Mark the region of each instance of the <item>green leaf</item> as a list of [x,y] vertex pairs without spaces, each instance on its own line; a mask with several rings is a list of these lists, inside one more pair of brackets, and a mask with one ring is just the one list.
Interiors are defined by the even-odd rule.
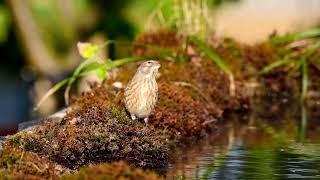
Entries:
[[57,91],[69,82],[70,78],[66,78],[68,79],[65,79],[57,84],[48,91],[40,100],[37,104],[35,108],[33,109],[36,110],[37,110],[46,99]]
[[92,69],[96,69],[98,65],[102,66],[93,59],[91,58],[87,60],[82,62],[76,69],[72,75],[69,79],[64,95],[65,98],[65,102],[68,106],[69,102],[69,94],[72,84],[80,77],[88,72],[92,71]]
[[86,59],[92,58],[96,56],[99,50],[99,47],[96,45],[90,43],[86,43],[78,42],[77,46],[78,48],[78,50],[81,56]]
[[260,74],[264,74],[269,72],[275,68],[283,65],[288,64],[293,60],[291,59],[282,59],[284,60],[279,60],[275,62],[268,65],[262,69],[259,73]]
[[93,62],[88,64],[84,67],[82,68],[84,69],[82,69],[80,74],[77,75],[80,75],[81,74],[90,72],[95,71],[100,68],[102,68],[106,65],[105,64],[101,64],[97,62]]
[[[100,79],[104,80],[106,76],[106,64],[101,64],[97,62],[93,62],[91,63],[86,65],[77,76],[76,78],[87,75],[87,74],[91,72],[96,71],[97,74]],[[104,76],[103,74],[104,71]]]
[[230,73],[231,71],[229,67],[224,63],[223,59],[221,59],[219,55],[215,52],[202,41],[196,37],[195,36],[191,36],[190,39],[191,40],[204,52],[205,52],[207,56],[217,64],[219,68],[226,72],[226,73]]
[[89,69],[94,67],[91,66],[98,66],[95,64],[100,64],[98,63],[93,59],[89,59],[87,60],[82,62],[76,69],[72,75],[72,77],[76,78],[76,76],[77,78],[79,74],[85,70],[83,69]]
[[97,75],[100,80],[104,80],[106,77],[107,76],[106,69],[102,67],[101,67],[97,69],[96,72]]

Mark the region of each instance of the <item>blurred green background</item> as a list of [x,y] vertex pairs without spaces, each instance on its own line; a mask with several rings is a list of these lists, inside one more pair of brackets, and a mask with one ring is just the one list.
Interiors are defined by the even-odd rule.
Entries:
[[[245,43],[254,43],[264,39],[275,30],[281,33],[309,28],[320,24],[320,3],[316,0],[301,1],[297,0],[189,0],[124,0],[120,1],[84,0],[0,0],[0,50],[1,54],[0,69],[0,115],[0,135],[15,131],[19,122],[37,118],[53,113],[64,105],[62,94],[58,94],[48,99],[38,112],[32,111],[32,107],[38,102],[42,95],[46,93],[48,89],[71,73],[81,60],[77,50],[76,44],[80,41],[84,42],[88,41],[100,44],[109,39],[125,41],[132,41],[137,34],[164,28],[171,28],[179,31],[179,17],[176,7],[187,1],[192,3],[183,16],[193,16],[198,8],[193,8],[192,5],[205,3],[207,10],[205,19],[208,24],[208,29],[218,37],[229,36]],[[130,46],[111,46],[105,51],[103,56],[112,58],[125,57],[130,53]]]

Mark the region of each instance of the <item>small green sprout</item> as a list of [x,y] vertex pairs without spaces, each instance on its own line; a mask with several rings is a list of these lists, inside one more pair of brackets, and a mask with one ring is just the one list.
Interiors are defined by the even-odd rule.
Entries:
[[86,43],[78,42],[77,46],[78,48],[79,54],[85,59],[87,59],[95,57],[99,50],[99,47],[96,45],[90,43]]
[[97,55],[103,48],[114,42],[115,41],[108,41],[103,44],[98,46],[99,45],[94,45],[90,43],[78,43],[78,49],[79,53],[84,60],[75,70],[71,76],[63,80],[57,84],[46,93],[41,99],[36,106],[35,109],[36,111],[46,99],[53,94],[63,87],[66,86],[65,94],[64,95],[66,104],[69,105],[69,96],[70,90],[72,86],[77,79],[86,75],[91,72],[95,72],[100,79],[103,80],[107,77],[107,71],[120,66],[133,62],[138,61],[144,59],[141,57],[131,57],[120,59],[113,60],[108,59],[103,63],[99,63]]
[[272,43],[277,44],[282,43],[309,38],[314,38],[316,39],[315,43],[312,44],[308,46],[300,57],[291,57],[294,55],[290,54],[286,55],[284,58],[268,65],[262,69],[259,73],[260,74],[265,74],[269,72],[275,68],[286,65],[292,64],[296,65],[292,67],[297,67],[301,69],[301,85],[302,83],[301,92],[301,101],[303,101],[306,97],[308,89],[308,66],[310,57],[320,49],[320,40],[319,40],[315,38],[320,37],[320,29],[314,29],[312,30],[303,32],[299,32],[273,38],[271,41]]

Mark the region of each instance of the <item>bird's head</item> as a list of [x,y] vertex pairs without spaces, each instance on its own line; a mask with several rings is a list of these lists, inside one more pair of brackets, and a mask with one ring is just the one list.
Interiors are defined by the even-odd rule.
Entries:
[[150,60],[143,62],[139,67],[137,72],[142,75],[150,77],[156,77],[158,70],[160,67],[160,63],[157,61],[153,60]]

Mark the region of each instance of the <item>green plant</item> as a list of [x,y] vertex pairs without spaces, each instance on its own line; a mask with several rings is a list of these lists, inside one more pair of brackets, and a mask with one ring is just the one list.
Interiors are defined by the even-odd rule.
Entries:
[[107,77],[107,72],[112,69],[119,67],[123,65],[138,61],[144,60],[153,57],[142,56],[144,57],[129,57],[118,59],[113,60],[109,59],[105,60],[104,63],[100,63],[97,56],[100,51],[104,48],[111,44],[116,44],[114,43],[129,45],[133,44],[142,46],[148,48],[152,49],[161,53],[160,57],[164,59],[168,58],[174,61],[179,61],[179,57],[172,52],[171,50],[153,45],[137,43],[125,42],[110,40],[99,46],[92,44],[88,43],[84,43],[78,42],[78,50],[81,56],[84,60],[75,70],[71,76],[61,81],[51,88],[40,100],[34,109],[37,110],[46,99],[53,94],[66,85],[65,93],[64,94],[65,102],[68,106],[69,102],[69,96],[72,85],[76,82],[76,80],[88,74],[88,73],[95,72],[100,79],[103,80]]
[[103,48],[115,41],[108,41],[103,44],[99,46],[88,43],[78,43],[78,49],[81,56],[85,59],[75,70],[71,76],[63,80],[57,84],[46,93],[41,99],[36,106],[35,109],[38,109],[41,104],[50,96],[56,92],[64,86],[66,86],[65,95],[65,101],[67,105],[69,101],[69,97],[70,89],[77,79],[86,75],[91,72],[96,72],[97,76],[103,81],[107,76],[107,71],[120,66],[133,62],[138,61],[144,59],[141,57],[130,57],[119,59],[114,60],[108,59],[103,63],[99,63],[97,55]]
[[[300,69],[301,73],[301,100],[305,100],[308,89],[308,66],[310,57],[320,48],[320,42],[319,40],[314,43],[308,46],[300,56],[296,57],[295,56],[295,55],[290,53],[287,55],[282,59],[276,61],[264,67],[259,73],[260,74],[265,74],[278,67],[286,65],[290,68],[295,68],[292,70],[299,69]],[[306,31],[308,32],[300,33],[295,33],[292,35],[286,35],[283,37],[274,38],[279,42],[283,42],[289,40],[294,40],[299,39],[303,37],[308,37],[308,38],[312,35],[313,38],[317,31]],[[319,34],[317,35],[320,35],[320,31],[318,32]],[[293,65],[294,66],[289,66],[289,65]]]
[[[157,25],[161,28],[171,28],[175,29],[179,32],[186,35],[197,35],[204,38],[210,29],[209,26],[209,13],[208,0],[161,0],[151,13],[147,21],[146,29],[150,29],[156,25]],[[153,24],[156,22],[157,24]]]
[[201,40],[199,39],[195,36],[191,36],[190,39],[193,42],[207,55],[210,59],[216,63],[218,67],[222,70],[228,75],[230,83],[229,92],[231,96],[234,96],[235,94],[235,88],[236,90],[233,73],[231,71],[229,67],[220,56],[209,47]]
[[291,33],[286,35],[280,36],[276,36],[270,39],[273,44],[278,44],[290,42],[304,39],[320,37],[320,30],[319,28],[315,28],[307,31]]

